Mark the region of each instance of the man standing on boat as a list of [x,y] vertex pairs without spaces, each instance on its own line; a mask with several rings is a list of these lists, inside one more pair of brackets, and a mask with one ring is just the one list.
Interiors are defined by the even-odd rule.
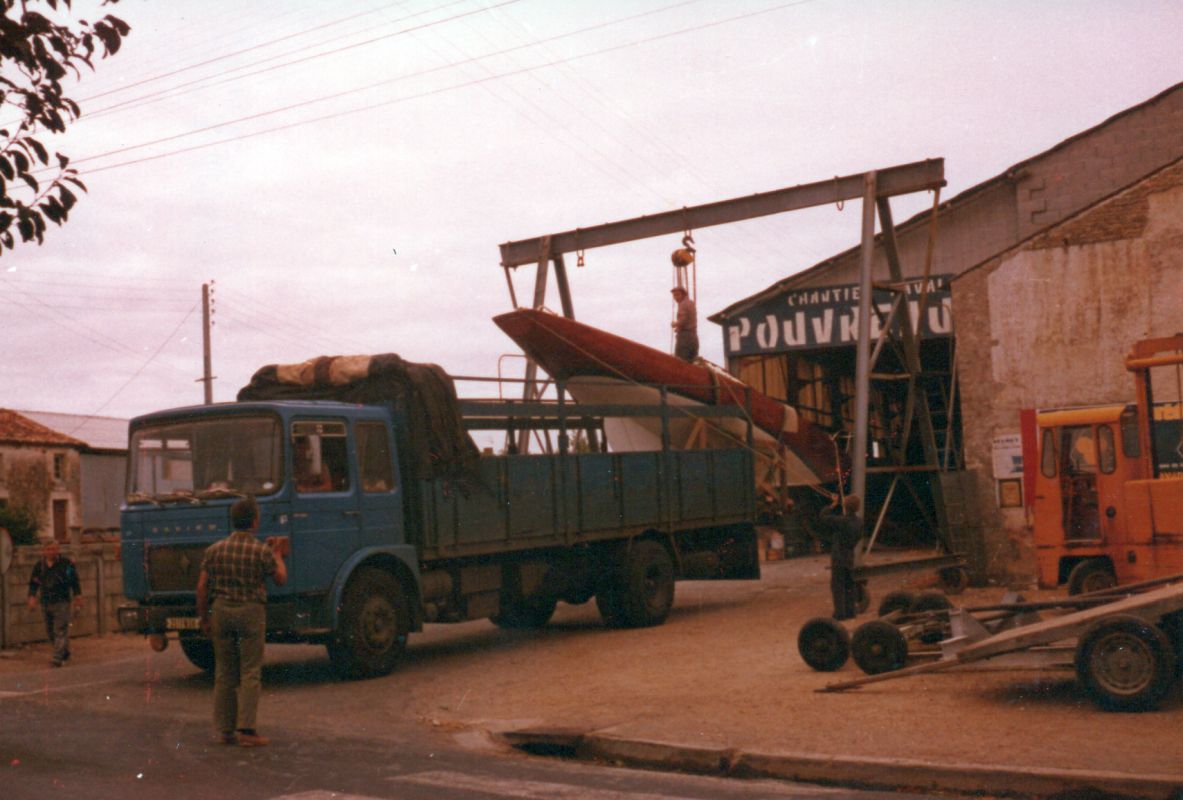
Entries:
[[675,356],[687,362],[694,362],[698,355],[699,347],[697,332],[697,316],[695,303],[689,296],[685,288],[681,286],[675,286],[671,291],[677,308],[675,320],[671,323],[675,333]]

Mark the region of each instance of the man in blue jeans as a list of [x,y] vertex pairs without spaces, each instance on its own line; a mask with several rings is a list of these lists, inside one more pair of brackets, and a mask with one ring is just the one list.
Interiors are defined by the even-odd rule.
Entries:
[[62,556],[59,543],[52,539],[43,546],[42,557],[34,567],[28,586],[28,608],[33,611],[40,602],[44,618],[47,636],[53,647],[52,667],[61,667],[70,657],[69,641],[68,637],[71,614],[71,594],[75,610],[81,609],[82,601],[80,583],[75,565],[68,557]]
[[287,582],[286,566],[278,550],[258,541],[259,509],[252,497],[235,502],[230,511],[233,533],[207,549],[202,562],[197,585],[197,608],[203,631],[211,638],[215,655],[214,721],[219,743],[249,747],[267,745],[269,740],[256,732],[256,717],[260,691],[266,626],[267,578],[271,577],[278,586]]

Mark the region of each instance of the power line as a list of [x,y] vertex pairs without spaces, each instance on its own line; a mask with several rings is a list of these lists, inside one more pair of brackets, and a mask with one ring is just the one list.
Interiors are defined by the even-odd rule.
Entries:
[[[447,70],[483,60],[498,57],[546,43],[572,37],[615,25],[632,21],[694,3],[701,0],[682,0],[673,4],[585,27],[539,40],[425,69],[369,84],[210,125],[182,133],[74,160],[74,165],[195,135],[228,126],[281,113],[367,91],[377,88]],[[260,74],[259,72],[234,77],[205,88]],[[425,25],[399,32],[411,32],[424,29],[431,26]],[[442,21],[461,19],[462,14]],[[307,60],[320,56],[312,56],[301,60]]]
[[121,393],[136,379],[141,375],[148,365],[154,361],[163,349],[172,339],[194,312],[200,304],[194,304],[178,323],[175,327],[153,352],[127,380],[100,406],[69,433],[71,434],[78,430],[88,420],[100,414]]
[[[78,102],[87,102],[180,74],[255,51],[359,18],[384,11],[399,3],[392,3],[386,6],[358,13],[238,50],[227,53],[163,73],[146,78],[83,98]],[[390,24],[454,5],[467,0],[456,0],[436,8],[416,13],[394,21]]]
[[[536,65],[491,75],[486,77],[329,114],[233,136],[167,152],[85,170],[86,175],[157,160],[234,142],[365,112],[413,100],[436,95],[546,68],[682,35],[766,14],[812,1],[808,0],[794,0],[773,7],[639,39]],[[74,164],[107,156],[196,133],[275,112],[263,113],[161,140],[134,146],[74,161]],[[280,110],[285,110],[319,101],[315,100]]]
[[[202,88],[211,88],[222,84],[256,76],[304,63],[332,55],[337,55],[358,48],[384,41],[399,36],[468,17],[520,2],[522,0],[503,0],[503,2],[493,6],[473,10],[442,19],[402,29],[392,33],[355,43],[331,50],[306,56],[251,72],[225,79],[216,83],[212,83]],[[97,116],[109,111],[118,109],[136,101],[133,100],[94,111],[92,116]],[[194,81],[176,88],[182,88],[193,83],[198,83],[202,81]],[[184,93],[179,93],[171,96],[178,96]],[[288,53],[277,57],[292,54]]]

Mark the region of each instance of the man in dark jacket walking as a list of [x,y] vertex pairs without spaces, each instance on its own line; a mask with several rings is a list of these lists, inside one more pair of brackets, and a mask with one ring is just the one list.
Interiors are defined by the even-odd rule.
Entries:
[[859,513],[861,506],[860,496],[851,494],[846,496],[841,505],[845,514],[837,514],[839,500],[837,496],[831,506],[821,512],[818,521],[819,527],[830,535],[831,545],[831,589],[834,608],[834,618],[840,621],[855,617],[856,593],[853,571],[855,564],[855,549],[862,536],[863,523]]
[[45,623],[47,636],[53,647],[52,667],[61,667],[70,657],[69,641],[68,637],[71,613],[71,599],[75,609],[81,609],[82,601],[80,584],[76,568],[71,560],[61,554],[60,545],[55,539],[43,545],[42,557],[34,567],[28,585],[28,608],[33,611],[40,602]]

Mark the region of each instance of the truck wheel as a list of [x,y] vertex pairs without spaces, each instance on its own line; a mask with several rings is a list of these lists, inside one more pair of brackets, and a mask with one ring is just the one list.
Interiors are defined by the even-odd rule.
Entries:
[[1068,591],[1070,596],[1089,593],[1115,587],[1117,585],[1115,577],[1107,564],[1103,561],[1096,559],[1088,559],[1075,565],[1068,576]]
[[667,618],[674,600],[674,582],[673,563],[668,551],[659,542],[642,540],[633,543],[623,556],[623,562],[604,588],[596,595],[597,605],[604,620],[609,626],[644,627],[659,625]]
[[907,612],[911,611],[916,601],[916,595],[910,591],[902,590],[894,590],[885,595],[878,608],[877,613],[879,617],[883,617],[894,612],[899,611]]
[[850,648],[850,636],[845,627],[830,617],[817,617],[806,622],[799,631],[797,642],[798,653],[808,666],[817,671],[828,672],[836,671],[844,665],[849,658]]
[[499,613],[490,619],[494,624],[504,629],[537,629],[547,625],[554,613],[557,605],[557,597],[543,594],[526,597],[519,597],[511,599],[503,599]]
[[851,652],[856,663],[866,674],[871,675],[897,670],[905,666],[908,648],[907,642],[903,634],[896,626],[881,620],[872,620],[863,624],[856,629],[851,639]]
[[409,607],[401,586],[390,574],[378,569],[363,568],[358,570],[345,589],[338,628],[328,647],[329,655],[335,669],[341,677],[348,679],[374,677],[387,674],[394,668],[405,652],[410,625]]
[[1080,639],[1075,653],[1075,666],[1078,680],[1103,709],[1118,711],[1137,711],[1155,709],[1171,686],[1175,672],[1175,657],[1169,639],[1158,627],[1132,615],[1115,615],[1096,621]]
[[184,654],[193,665],[208,673],[214,673],[216,662],[212,641],[206,638],[192,635],[180,636],[179,643]]

